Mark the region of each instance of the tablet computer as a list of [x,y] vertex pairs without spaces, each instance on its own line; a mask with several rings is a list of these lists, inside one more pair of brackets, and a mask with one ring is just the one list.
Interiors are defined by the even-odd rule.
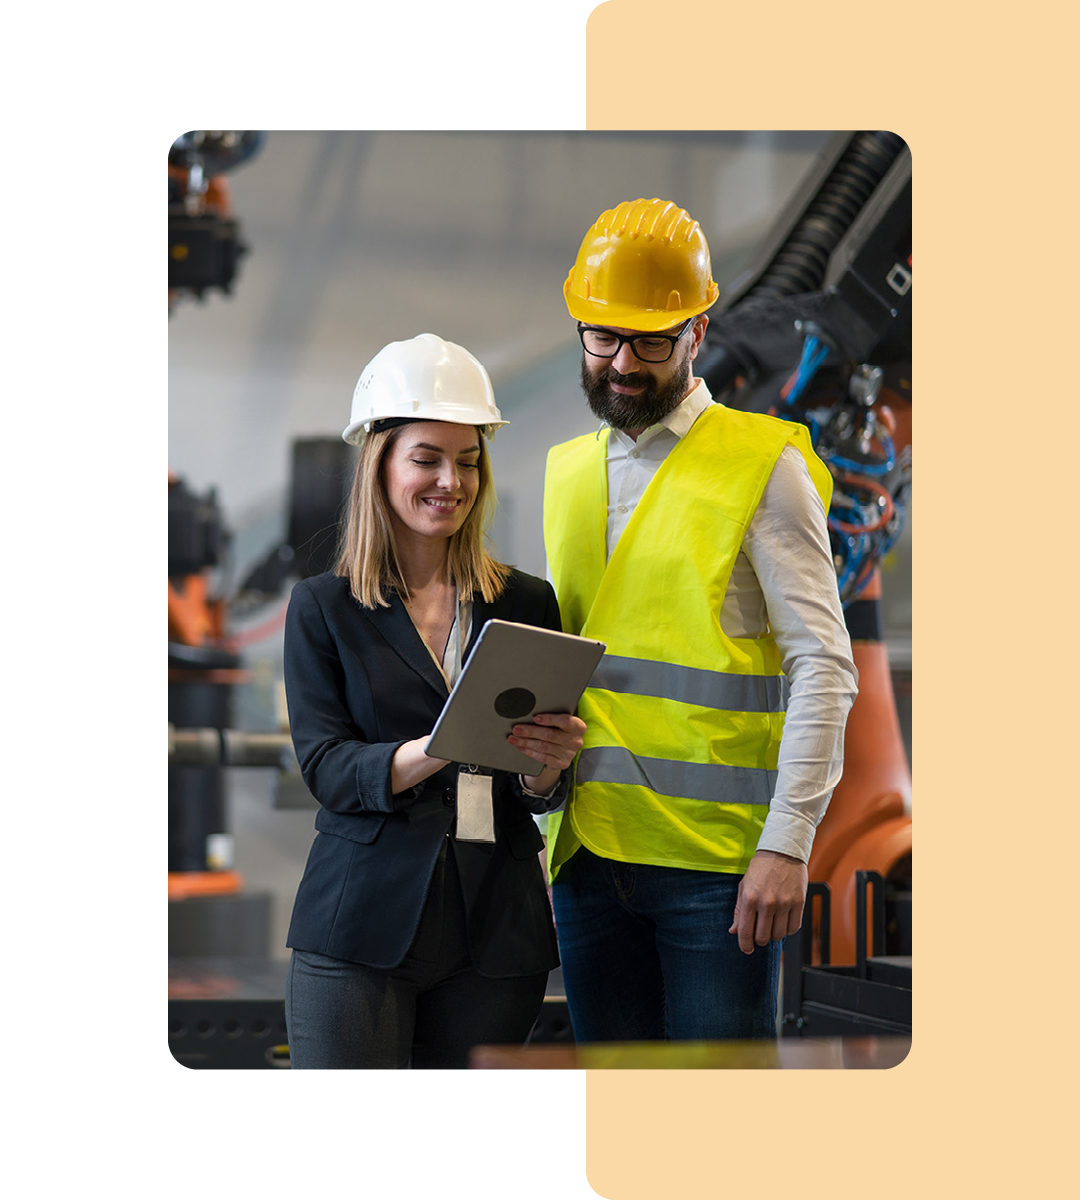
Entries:
[[534,776],[543,768],[540,764],[505,741],[516,723],[529,723],[536,713],[572,713],[606,648],[604,642],[523,624],[490,619],[483,628],[436,723],[425,750],[431,756]]

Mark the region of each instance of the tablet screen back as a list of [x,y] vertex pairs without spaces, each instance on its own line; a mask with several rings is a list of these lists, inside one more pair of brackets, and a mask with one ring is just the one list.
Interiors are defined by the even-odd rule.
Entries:
[[536,760],[525,755],[505,741],[516,723],[530,723],[534,714],[573,712],[606,647],[592,639],[511,622],[490,619],[485,625],[436,724],[426,749],[431,756],[534,776],[541,768]]

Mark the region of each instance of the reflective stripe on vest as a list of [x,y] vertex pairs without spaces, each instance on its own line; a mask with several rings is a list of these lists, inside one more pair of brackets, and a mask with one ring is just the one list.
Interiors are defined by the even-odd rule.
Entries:
[[609,691],[659,697],[708,708],[763,712],[779,712],[786,710],[786,690],[784,677],[753,675],[715,671],[641,659],[634,659],[605,654],[590,680],[590,687]]
[[740,795],[745,803],[768,806],[775,786],[777,771],[718,764],[706,764],[639,757],[622,747],[584,748],[579,755],[576,772],[577,783],[596,782],[646,787],[659,795],[719,803],[733,795]]
[[787,444],[800,449],[826,509],[832,480],[801,425],[715,406],[706,409],[657,469],[610,558],[605,563],[606,434],[576,439],[551,450],[545,484],[544,535],[565,630],[602,640],[609,646],[577,710],[588,726],[572,794],[556,837],[550,834],[553,874],[582,842],[598,854],[618,860],[734,872],[744,871],[755,848],[775,785],[787,689],[773,638],[727,638],[718,621],[733,564],[777,458]]

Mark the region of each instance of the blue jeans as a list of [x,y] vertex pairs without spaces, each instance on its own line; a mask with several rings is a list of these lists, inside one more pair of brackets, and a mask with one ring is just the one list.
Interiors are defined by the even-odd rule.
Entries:
[[597,857],[582,847],[560,870],[553,887],[554,912],[570,1015],[577,1041],[698,1040],[775,1037],[782,942],[773,941],[745,956],[739,949],[736,935],[729,933],[741,875],[618,862]]

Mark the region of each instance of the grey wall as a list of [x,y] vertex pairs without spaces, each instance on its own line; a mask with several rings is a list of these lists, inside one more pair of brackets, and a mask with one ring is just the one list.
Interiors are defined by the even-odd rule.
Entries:
[[[229,176],[235,212],[251,252],[241,263],[233,295],[179,303],[169,320],[169,466],[200,494],[213,486],[233,537],[233,555],[216,582],[226,592],[285,534],[292,439],[303,436],[337,436],[347,422],[353,386],[363,365],[384,343],[429,331],[465,345],[487,365],[507,426],[492,445],[501,509],[495,532],[500,556],[534,573],[544,573],[540,517],[544,457],[550,444],[595,427],[576,386],[579,347],[562,299],[562,285],[584,233],[601,211],[625,199],[657,195],[678,202],[700,221],[709,239],[716,279],[730,281],[828,139],[828,133],[270,132],[259,155]],[[312,835],[311,812],[274,809],[270,771],[229,770],[229,819],[236,843],[237,865],[250,889],[274,894],[274,952],[282,957],[288,912]],[[281,597],[278,603],[236,621],[237,630],[270,629],[244,649],[253,680],[237,696],[237,724],[255,729],[272,726],[279,689]],[[910,633],[910,576],[905,539],[887,599],[900,643]]]

